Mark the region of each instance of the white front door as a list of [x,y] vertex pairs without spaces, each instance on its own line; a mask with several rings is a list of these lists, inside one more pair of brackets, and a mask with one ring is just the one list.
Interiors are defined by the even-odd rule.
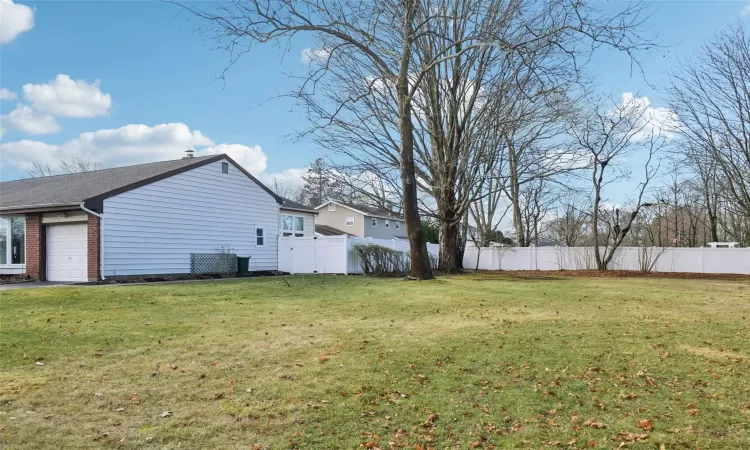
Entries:
[[47,225],[47,254],[46,264],[48,281],[88,281],[87,266],[87,223],[79,224]]

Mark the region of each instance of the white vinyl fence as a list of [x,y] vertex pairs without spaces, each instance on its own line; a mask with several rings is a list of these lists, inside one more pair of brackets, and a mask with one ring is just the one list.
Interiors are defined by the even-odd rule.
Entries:
[[[650,270],[656,272],[729,273],[738,274],[750,274],[750,248],[659,248],[621,247],[616,252],[608,269],[617,270]],[[527,247],[523,248],[511,247],[487,247],[479,248],[471,246],[466,248],[463,261],[464,268],[469,269],[498,270],[575,270],[596,269],[593,247]]]
[[[360,274],[362,270],[358,256],[353,247],[358,244],[377,244],[401,251],[409,252],[409,244],[406,240],[361,238],[344,236],[310,237],[279,237],[279,244],[278,271],[294,273],[324,273],[347,274]],[[428,244],[428,250],[437,260],[439,248],[438,244]]]

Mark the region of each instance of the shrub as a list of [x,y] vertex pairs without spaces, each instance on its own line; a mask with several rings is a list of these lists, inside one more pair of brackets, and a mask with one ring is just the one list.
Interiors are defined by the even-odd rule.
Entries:
[[409,269],[409,255],[405,252],[392,249],[381,245],[373,244],[359,244],[352,247],[359,257],[361,267],[365,275],[406,274]]

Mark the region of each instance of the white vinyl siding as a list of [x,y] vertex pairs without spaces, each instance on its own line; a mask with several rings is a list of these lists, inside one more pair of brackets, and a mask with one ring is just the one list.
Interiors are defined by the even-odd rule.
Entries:
[[[104,219],[102,223],[104,276],[148,275],[190,273],[190,253],[215,253],[230,251],[242,257],[250,257],[249,270],[277,270],[278,252],[279,205],[273,197],[230,163],[228,173],[222,173],[221,161],[217,161],[115,196],[104,201]],[[264,246],[256,246],[256,228],[264,228]]]

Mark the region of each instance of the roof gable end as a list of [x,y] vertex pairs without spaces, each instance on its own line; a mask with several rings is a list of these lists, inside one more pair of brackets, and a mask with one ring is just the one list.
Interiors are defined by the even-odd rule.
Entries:
[[265,191],[273,197],[280,206],[283,202],[283,199],[262,183],[226,154],[220,154],[215,156],[203,159],[194,163],[159,174],[149,178],[135,182],[87,199],[84,202],[85,207],[99,212],[103,212],[103,202],[106,199],[125,192],[154,183],[190,170],[210,164],[221,160],[225,160],[231,164],[238,170],[249,178]]

